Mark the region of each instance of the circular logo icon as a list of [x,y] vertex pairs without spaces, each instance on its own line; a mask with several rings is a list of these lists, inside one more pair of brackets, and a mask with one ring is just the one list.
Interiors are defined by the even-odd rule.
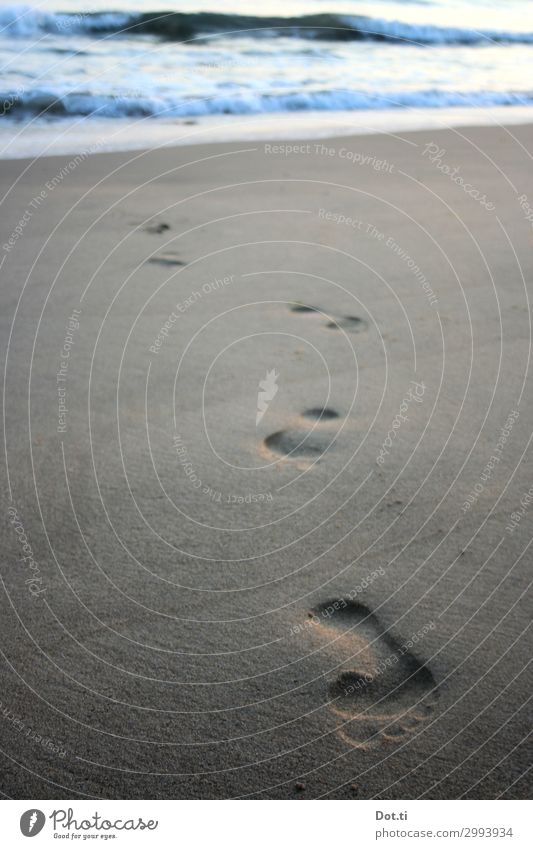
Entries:
[[23,813],[20,819],[20,828],[23,835],[27,837],[32,837],[36,835],[41,831],[45,824],[46,818],[43,812],[37,809],[30,809]]

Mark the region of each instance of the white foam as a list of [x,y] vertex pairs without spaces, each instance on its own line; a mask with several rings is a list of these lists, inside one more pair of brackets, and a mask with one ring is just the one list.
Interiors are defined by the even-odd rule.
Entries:
[[191,127],[177,121],[166,121],[154,119],[126,120],[66,120],[47,125],[18,126],[14,125],[0,127],[0,158],[30,158],[48,155],[76,154],[86,151],[96,152],[139,150],[169,146],[229,142],[253,144],[262,140],[316,139],[382,133],[400,133],[418,130],[473,126],[511,126],[521,124],[533,124],[533,106],[469,109],[422,109],[342,112],[263,115],[241,117],[223,116],[204,118]]

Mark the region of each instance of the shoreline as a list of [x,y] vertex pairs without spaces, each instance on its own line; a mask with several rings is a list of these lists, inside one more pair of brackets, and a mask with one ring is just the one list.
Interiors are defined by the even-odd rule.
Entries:
[[390,135],[428,130],[464,129],[474,127],[522,126],[533,123],[533,106],[506,106],[502,107],[467,107],[389,110],[364,110],[353,112],[315,111],[292,113],[272,113],[249,116],[232,116],[185,120],[170,120],[154,118],[128,119],[63,119],[46,125],[11,125],[0,128],[0,160],[24,159],[85,153],[123,152],[183,146],[263,141],[274,139],[282,141],[331,139],[363,135]]

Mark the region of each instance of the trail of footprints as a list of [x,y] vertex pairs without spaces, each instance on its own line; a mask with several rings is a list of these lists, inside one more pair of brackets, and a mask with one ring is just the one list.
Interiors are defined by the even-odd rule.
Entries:
[[342,739],[354,748],[366,748],[385,742],[403,741],[413,733],[420,730],[432,714],[438,698],[436,683],[430,670],[388,632],[383,627],[376,616],[364,605],[347,599],[323,604],[311,611],[322,641],[326,637],[331,648],[350,655],[349,661],[341,666],[337,676],[328,683],[329,708],[341,721],[337,732]]
[[[267,436],[264,442],[266,449],[282,457],[294,460],[318,460],[335,442],[336,430],[328,430],[328,423],[333,419],[339,419],[339,413],[328,407],[315,407],[303,412],[300,417],[302,422],[294,427],[278,431]],[[335,317],[311,305],[295,302],[289,308],[291,312],[304,315],[308,315],[327,319],[324,326],[331,330],[346,330],[357,333],[366,329],[368,325],[364,319],[353,315],[347,315]],[[307,423],[311,420],[315,423],[311,426]]]
[[[317,460],[329,449],[336,439],[336,432],[328,432],[327,425],[330,420],[339,418],[339,414],[331,408],[313,408],[303,412],[300,417],[303,421],[301,426],[285,429],[269,435],[263,442],[267,450],[284,458],[296,460]],[[325,328],[337,330],[341,329],[353,332],[360,332],[368,328],[367,322],[360,317],[348,315],[335,317],[314,306],[294,301],[289,308],[292,313],[319,317],[326,320]],[[308,427],[305,420],[314,420],[315,426]]]
[[[349,661],[340,665],[340,672],[329,681],[327,696],[329,708],[339,720],[338,735],[352,747],[367,748],[386,742],[402,741],[423,727],[433,712],[438,698],[437,687],[430,669],[416,658],[409,650],[384,629],[376,616],[364,604],[342,599],[321,605],[310,612],[317,635],[335,651],[349,657]],[[284,457],[317,459],[332,445],[331,422],[340,415],[332,408],[312,408],[301,414],[302,426],[280,431],[267,437],[264,442],[268,449]],[[327,317],[326,328],[360,332],[367,328],[366,320],[353,316]],[[290,308],[291,312],[325,319],[325,313],[315,307],[295,302]],[[304,427],[305,421],[314,421],[314,427]]]

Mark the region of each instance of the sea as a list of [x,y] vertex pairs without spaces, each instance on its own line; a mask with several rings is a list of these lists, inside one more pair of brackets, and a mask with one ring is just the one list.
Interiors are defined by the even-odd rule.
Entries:
[[99,149],[130,148],[185,142],[267,137],[315,137],[353,132],[390,131],[412,127],[524,122],[533,120],[533,2],[529,0],[375,0],[273,0],[253,3],[242,0],[169,0],[163,5],[157,0],[53,0],[27,5],[0,1],[0,157],[13,157],[80,149],[87,144],[99,145]]

